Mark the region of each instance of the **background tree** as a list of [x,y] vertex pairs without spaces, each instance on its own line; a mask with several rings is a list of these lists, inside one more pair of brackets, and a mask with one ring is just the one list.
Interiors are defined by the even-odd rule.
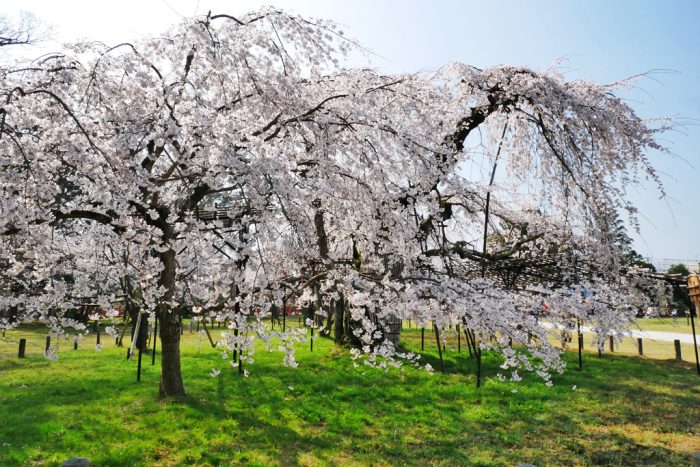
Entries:
[[[689,298],[687,290],[680,285],[673,283],[669,306],[678,315],[684,315],[688,313],[694,313],[694,308]],[[685,264],[680,263],[671,265],[666,272],[667,274],[677,276],[684,282],[690,272]]]

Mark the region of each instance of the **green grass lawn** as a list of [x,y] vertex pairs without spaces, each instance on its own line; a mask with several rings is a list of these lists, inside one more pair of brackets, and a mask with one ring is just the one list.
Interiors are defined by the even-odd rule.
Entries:
[[[639,326],[642,330],[657,331],[690,334],[692,333],[692,328],[690,323],[686,317],[679,317],[677,318],[646,318],[638,319]],[[696,333],[700,333],[700,324],[696,319],[695,322]]]
[[[565,354],[570,367],[550,388],[533,376],[518,384],[498,381],[499,358],[485,354],[485,385],[475,389],[475,362],[449,342],[446,357],[447,376],[413,369],[382,371],[366,367],[354,368],[346,352],[325,339],[318,339],[311,354],[307,344],[298,348],[299,369],[283,368],[280,354],[257,353],[249,378],[240,377],[209,345],[206,337],[184,333],[183,368],[188,397],[186,402],[160,401],[157,396],[159,368],[145,358],[141,384],[135,382],[136,362],[124,360],[125,350],[107,339],[99,353],[87,339],[76,352],[68,342],[61,344],[60,362],[54,363],[32,352],[23,361],[13,356],[0,358],[0,465],[55,465],[72,456],[87,456],[94,465],[508,465],[523,462],[539,464],[689,465],[692,453],[700,451],[700,380],[691,364],[586,353],[583,372],[575,370],[575,353]],[[426,350],[423,359],[438,367],[433,335],[426,333]],[[404,331],[412,350],[419,350],[419,331],[414,328]],[[209,377],[212,368],[222,368],[219,378]],[[37,329],[37,342],[43,338]]]

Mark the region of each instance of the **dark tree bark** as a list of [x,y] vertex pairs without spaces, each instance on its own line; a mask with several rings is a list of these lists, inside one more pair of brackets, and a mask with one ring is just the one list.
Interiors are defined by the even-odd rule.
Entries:
[[158,308],[158,315],[161,325],[160,337],[161,341],[161,370],[160,393],[161,397],[169,397],[182,398],[186,396],[181,372],[179,316],[177,311],[169,309],[168,305],[175,294],[175,280],[176,268],[175,253],[172,249],[159,254],[164,267],[159,280],[160,285],[164,287],[166,291]]
[[344,327],[344,315],[345,303],[342,296],[335,302],[334,319],[335,324],[334,333],[334,339],[336,343],[340,344],[343,340],[345,328]]

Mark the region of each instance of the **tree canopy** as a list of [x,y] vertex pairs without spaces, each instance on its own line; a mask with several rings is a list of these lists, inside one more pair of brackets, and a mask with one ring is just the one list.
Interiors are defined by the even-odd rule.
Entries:
[[[548,371],[563,366],[542,320],[570,327],[577,318],[592,322],[601,335],[627,326],[640,299],[634,277],[621,268],[615,221],[618,211],[635,214],[625,190],[643,176],[659,182],[646,152],[663,149],[655,140],[671,123],[643,121],[614,91],[617,86],[566,80],[555,71],[506,66],[481,69],[455,62],[432,73],[384,75],[370,69],[342,67],[342,56],[355,47],[331,22],[303,18],[270,8],[239,17],[212,14],[185,20],[161,36],[131,44],[78,43],[57,54],[2,69],[0,123],[0,261],[5,265],[0,306],[56,325],[79,325],[64,318],[70,309],[87,300],[109,311],[117,301],[132,300],[144,313],[157,314],[162,324],[162,395],[185,395],[180,371],[178,318],[185,306],[233,324],[221,345],[244,351],[251,360],[255,338],[284,350],[287,365],[295,365],[293,343],[304,337],[300,331],[270,332],[259,316],[288,301],[310,305],[323,317],[331,308],[368,364],[385,365],[418,360],[385,337],[391,321],[408,318],[439,327],[460,322],[483,347],[498,347],[506,356],[505,368],[534,370],[548,378]],[[465,167],[483,154],[487,166],[500,174],[480,181],[467,176]],[[524,352],[509,347],[509,340],[523,345]]]

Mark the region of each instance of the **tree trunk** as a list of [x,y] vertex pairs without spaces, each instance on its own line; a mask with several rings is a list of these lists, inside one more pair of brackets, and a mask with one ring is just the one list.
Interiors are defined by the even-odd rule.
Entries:
[[335,304],[334,314],[335,314],[334,320],[335,324],[334,333],[334,338],[335,342],[339,344],[342,343],[344,335],[344,310],[345,306],[343,297],[341,296]]
[[327,317],[326,322],[323,333],[322,333],[324,337],[330,337],[332,328],[333,328],[335,315],[335,301],[331,300],[329,305]]
[[389,315],[385,320],[384,324],[385,338],[389,340],[397,349],[400,345],[401,332],[402,324],[402,320],[394,315]]
[[175,254],[174,250],[169,250],[159,255],[164,267],[159,280],[160,285],[164,287],[166,291],[159,306],[158,314],[161,324],[161,369],[160,396],[182,398],[186,396],[181,372],[179,319],[177,310],[169,308],[169,304],[174,296],[175,288],[175,275],[176,271]]

